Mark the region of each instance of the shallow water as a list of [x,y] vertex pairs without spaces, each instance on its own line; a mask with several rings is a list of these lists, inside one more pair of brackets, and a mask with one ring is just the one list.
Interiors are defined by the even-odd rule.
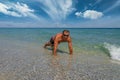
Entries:
[[[68,28],[68,30],[70,30],[73,43],[74,52],[77,53],[83,52],[86,53],[90,53],[101,54],[101,53],[105,54],[110,57],[116,56],[119,58],[113,58],[111,59],[119,60],[120,58],[120,35],[119,37],[120,33],[120,29],[88,29],[72,28]],[[49,40],[51,37],[52,36],[59,32],[61,32],[65,29],[59,28],[60,29],[53,28],[51,29],[47,28],[49,29],[37,28],[31,28],[33,29],[27,28],[23,29],[15,28],[9,29],[11,28],[1,28],[0,31],[0,39],[11,40],[16,42],[17,41],[21,43],[21,42],[25,43],[36,44],[39,46],[43,46],[45,42],[49,41]],[[64,52],[69,52],[67,47],[67,43],[61,43],[59,46],[59,50],[66,51]],[[118,47],[116,48],[114,48],[110,46]],[[106,45],[108,44],[109,46]]]
[[[59,45],[59,49],[57,53],[59,55],[55,58],[52,54],[52,49],[49,47],[45,49],[43,48],[43,44],[47,41],[49,40],[50,36],[58,32],[63,30],[61,29],[49,29],[55,31],[53,34],[50,30],[42,29],[0,29],[0,76],[0,80],[42,80],[40,79],[47,80],[119,80],[120,78],[119,73],[120,75],[120,65],[118,60],[118,62],[114,61],[115,62],[111,61],[111,58],[107,55],[106,54],[106,50],[103,45],[106,45],[106,43],[100,44],[102,41],[107,42],[108,46],[109,41],[112,41],[106,38],[106,36],[104,40],[100,40],[103,39],[102,37],[98,39],[97,40],[98,37],[94,35],[91,37],[87,35],[87,34],[89,30],[80,29],[80,30],[76,29],[74,30],[70,29],[71,35],[73,39],[74,53],[71,57],[69,54],[69,52],[67,49],[67,43],[62,43]],[[115,40],[115,45],[120,45],[118,44],[120,43],[116,44],[118,38],[119,40],[119,36],[115,36],[114,35],[113,40]],[[89,43],[92,38],[96,38],[96,40],[91,43]],[[99,30],[95,30],[97,31],[93,33],[97,33]],[[100,29],[100,32],[103,33],[102,30]],[[117,33],[112,33],[115,34],[119,34],[116,30]],[[80,36],[83,34],[84,32],[84,36]],[[81,31],[80,34],[79,36],[79,31]],[[111,28],[110,31],[112,32]],[[90,32],[92,32],[91,29]],[[115,32],[114,29],[113,32]],[[113,43],[109,44],[112,45],[112,44]]]

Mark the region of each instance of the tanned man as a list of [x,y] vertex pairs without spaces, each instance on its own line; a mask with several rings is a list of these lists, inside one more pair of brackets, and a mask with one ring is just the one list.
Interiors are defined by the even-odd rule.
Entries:
[[44,47],[45,49],[48,45],[49,46],[53,47],[53,55],[57,56],[55,55],[57,55],[56,51],[57,53],[57,48],[59,43],[64,42],[68,42],[69,51],[71,55],[73,54],[72,41],[72,37],[71,39],[69,30],[63,30],[63,32],[61,33],[56,34],[55,36],[51,37],[50,41],[45,44]]

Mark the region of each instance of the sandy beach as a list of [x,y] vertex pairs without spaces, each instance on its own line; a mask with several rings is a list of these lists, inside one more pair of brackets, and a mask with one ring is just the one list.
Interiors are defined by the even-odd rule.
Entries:
[[49,48],[45,49],[41,46],[40,46],[33,44],[16,41],[17,42],[6,40],[1,40],[0,43],[0,80],[119,80],[120,78],[119,73],[120,75],[120,66],[119,62],[111,61],[110,58],[105,56],[105,54],[90,54],[82,52],[80,53],[75,53],[71,56],[67,53],[59,51],[58,52],[58,56],[56,57],[55,58],[52,54],[52,50]]

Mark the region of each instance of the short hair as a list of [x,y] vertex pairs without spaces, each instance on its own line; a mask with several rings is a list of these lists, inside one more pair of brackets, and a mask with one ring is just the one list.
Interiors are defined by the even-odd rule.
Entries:
[[63,30],[63,34],[65,32],[71,33],[70,32],[69,30]]

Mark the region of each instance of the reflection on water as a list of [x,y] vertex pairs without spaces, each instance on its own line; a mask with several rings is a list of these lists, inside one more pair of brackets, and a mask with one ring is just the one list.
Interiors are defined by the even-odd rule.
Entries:
[[72,65],[72,61],[73,57],[72,55],[68,55],[70,56],[66,57],[66,59],[64,58],[65,61],[64,62],[62,58],[64,57],[58,56],[53,56],[51,60],[52,66],[51,66],[54,72],[55,72],[54,79],[55,80],[61,80],[67,78],[67,79],[70,77],[67,77]]
[[[51,60],[53,67],[61,67],[59,68],[63,67],[61,63],[60,62],[62,58],[59,56],[53,56],[52,58],[52,62]],[[71,65],[72,65],[73,55],[68,55],[68,57],[66,57],[67,61],[66,60],[67,64],[66,67],[68,68],[66,69],[70,69]],[[64,65],[64,64],[63,63],[63,65]]]

